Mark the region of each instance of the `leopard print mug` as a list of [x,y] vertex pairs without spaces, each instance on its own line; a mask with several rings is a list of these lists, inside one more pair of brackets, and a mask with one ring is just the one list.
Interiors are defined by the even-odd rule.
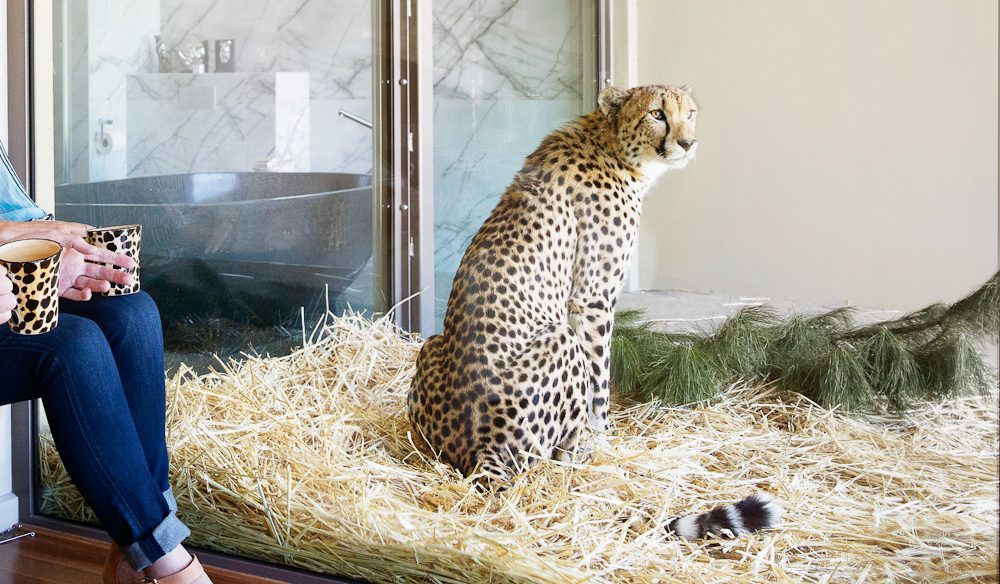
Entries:
[[110,291],[101,295],[110,296],[121,296],[135,293],[140,291],[139,271],[139,255],[142,231],[142,225],[134,224],[91,229],[87,231],[87,242],[97,247],[102,248],[131,257],[136,262],[136,267],[129,269],[120,268],[108,264],[104,265],[119,271],[124,271],[133,275],[133,284],[128,286],[112,282],[110,284]]
[[12,331],[19,334],[34,335],[46,333],[56,328],[59,314],[58,285],[59,269],[62,249],[59,243],[45,239],[26,239],[0,245],[0,262],[6,269],[13,284],[13,291],[16,297],[16,306],[8,323]]

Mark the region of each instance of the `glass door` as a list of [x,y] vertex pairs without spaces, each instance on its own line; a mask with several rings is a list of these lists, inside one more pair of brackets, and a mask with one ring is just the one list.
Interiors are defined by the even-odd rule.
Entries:
[[[36,163],[34,173],[52,174],[56,218],[101,226],[141,223],[141,285],[156,301],[162,317],[168,377],[200,375],[230,359],[242,360],[245,354],[280,357],[303,345],[304,335],[328,312],[384,313],[392,304],[390,248],[394,223],[381,199],[392,191],[393,121],[382,81],[392,41],[385,41],[394,3],[375,0],[306,0],[298,3],[263,0],[59,0],[51,6],[53,80],[51,121],[55,153],[50,165]],[[291,563],[299,550],[288,541],[281,556],[232,541],[231,526],[199,519],[193,499],[212,498],[214,481],[234,478],[231,467],[201,462],[186,469],[200,477],[180,504],[192,530],[191,544],[244,557]],[[34,493],[41,515],[90,523],[96,520],[63,470],[38,403],[39,481]],[[169,436],[172,453],[202,428],[191,428],[189,436]],[[279,481],[263,469],[260,481]]]
[[564,123],[595,108],[598,66],[597,1],[561,0],[528,1],[488,0],[471,3],[460,0],[438,0],[433,3],[434,33],[434,221],[435,326],[440,331],[453,278],[466,247],[524,161],[546,135]]
[[[394,307],[400,324],[427,334],[441,317],[461,253],[525,157],[556,126],[594,107],[598,73],[598,0],[419,0],[305,0],[293,3],[264,0],[58,0],[50,10],[52,31],[53,85],[35,82],[51,99],[54,157],[47,163],[32,162],[33,192],[62,219],[101,225],[142,223],[142,286],[160,305],[167,342],[167,367],[174,372],[182,364],[200,373],[223,359],[249,352],[280,356],[302,343],[302,332],[329,309],[381,313]],[[41,413],[38,436],[42,448],[26,457],[44,469],[39,485],[29,488],[45,516],[93,522],[93,517],[60,469]],[[312,559],[281,528],[273,535],[282,548],[256,549],[218,525],[197,521],[191,542],[211,549],[329,572],[328,563]],[[195,500],[209,500],[220,491],[207,480],[189,489],[181,510],[197,516]],[[264,501],[274,495],[260,484],[285,485],[283,476],[245,477]],[[419,307],[401,316],[399,305],[416,292],[436,289],[435,295],[419,298]],[[292,504],[291,477],[286,488],[277,499]],[[310,550],[327,546],[310,532]],[[26,414],[17,420],[32,429],[33,418]],[[36,138],[33,147],[39,153],[49,150]],[[252,506],[234,513],[261,514]]]
[[370,311],[384,309],[386,299],[373,257],[384,239],[372,190],[373,152],[373,66],[372,1],[338,0],[289,3],[264,0],[201,2],[190,0],[112,0],[94,3],[65,0],[54,5],[55,212],[58,218],[95,225],[142,224],[142,287],[156,299],[163,317],[169,368],[210,363],[214,353],[224,358],[248,351],[278,356],[301,342],[303,308],[307,324],[331,308]]

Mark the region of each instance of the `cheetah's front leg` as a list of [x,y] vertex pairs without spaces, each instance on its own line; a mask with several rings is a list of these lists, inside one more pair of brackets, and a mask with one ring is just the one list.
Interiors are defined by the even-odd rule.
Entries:
[[605,433],[609,430],[610,380],[610,353],[613,304],[610,300],[603,298],[587,301],[577,297],[570,297],[567,308],[570,318],[570,323],[581,345],[584,349],[592,378],[592,390],[587,400],[589,422],[592,428],[599,433]]

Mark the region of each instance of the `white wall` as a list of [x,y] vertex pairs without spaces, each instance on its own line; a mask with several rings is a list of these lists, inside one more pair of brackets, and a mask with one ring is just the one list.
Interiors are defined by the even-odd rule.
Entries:
[[881,0],[757,0],[638,0],[638,83],[692,83],[699,106],[699,155],[693,166],[660,180],[645,203],[640,246],[640,287],[680,288],[898,308],[913,308],[938,300],[955,299],[997,270],[998,8],[997,0]]

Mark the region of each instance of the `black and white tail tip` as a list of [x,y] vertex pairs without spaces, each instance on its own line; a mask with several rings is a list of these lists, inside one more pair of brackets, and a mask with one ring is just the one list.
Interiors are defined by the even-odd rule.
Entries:
[[688,515],[671,520],[666,527],[668,533],[672,533],[687,539],[695,539],[702,538],[711,533],[722,536],[737,536],[772,527],[778,523],[784,510],[782,504],[768,494],[756,493],[737,503],[717,508],[699,515]]

